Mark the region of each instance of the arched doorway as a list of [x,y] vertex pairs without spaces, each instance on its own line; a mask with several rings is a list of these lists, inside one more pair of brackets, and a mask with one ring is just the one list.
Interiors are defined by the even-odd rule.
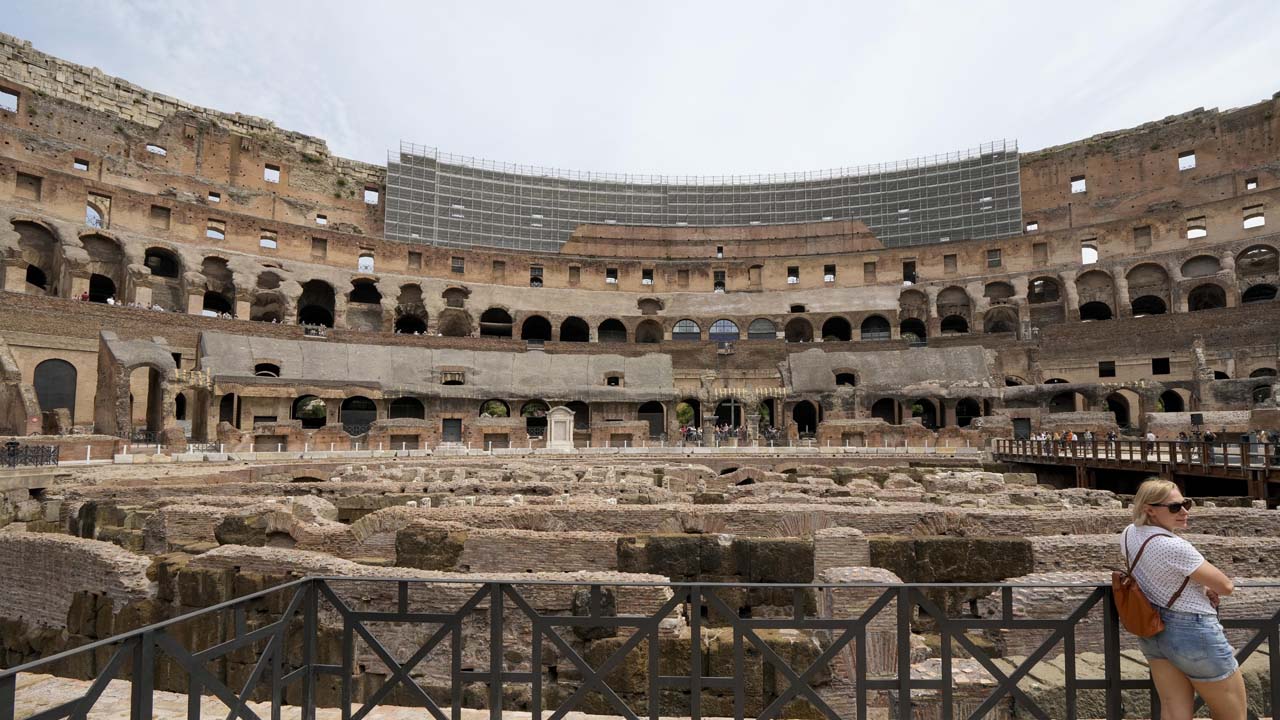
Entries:
[[988,334],[1009,333],[1016,333],[1018,324],[1016,314],[1010,309],[1006,307],[989,309],[984,316],[984,333]]
[[531,315],[526,317],[521,326],[520,336],[522,340],[545,341],[551,341],[552,328],[548,319],[540,315]]
[[116,286],[114,281],[110,278],[104,275],[96,274],[92,274],[90,278],[88,294],[88,301],[98,303],[107,303],[108,299],[116,303]]
[[393,399],[388,406],[388,419],[416,419],[421,420],[425,419],[425,408],[422,402],[416,398],[406,396]]
[[1264,283],[1252,286],[1242,294],[1241,299],[1242,303],[1251,303],[1271,301],[1276,299],[1277,295],[1277,286]]
[[958,427],[967,427],[972,423],[975,418],[981,417],[982,413],[982,409],[980,404],[977,400],[970,398],[963,398],[956,403],[956,423]]
[[640,405],[637,411],[637,420],[647,422],[649,426],[649,434],[650,438],[656,439],[665,435],[665,410],[662,404],[656,401],[650,401]]
[[700,403],[697,399],[691,398],[687,398],[677,403],[675,410],[678,424],[682,427],[701,427],[701,414]]
[[495,307],[485,310],[480,317],[480,336],[492,338],[511,338],[513,322],[511,315],[504,309]]
[[824,341],[850,341],[852,336],[852,330],[849,321],[843,317],[839,316],[831,316],[823,324],[821,330],[822,337]]
[[912,318],[904,320],[900,323],[900,334],[901,338],[912,343],[926,342],[928,336],[926,327],[922,320]]
[[202,314],[206,316],[216,317],[224,315],[230,316],[234,316],[234,309],[229,300],[221,294],[211,290],[204,293],[202,305]]
[[1132,301],[1132,310],[1134,317],[1166,314],[1167,310],[1166,302],[1161,298],[1153,295],[1146,295],[1137,298]]
[[238,399],[234,393],[229,393],[222,396],[219,402],[219,423],[226,422],[238,428],[239,426]]
[[871,408],[871,414],[873,418],[878,418],[889,424],[894,425],[898,424],[898,403],[894,400],[890,398],[883,398],[874,402]]
[[969,325],[967,319],[959,315],[951,315],[942,319],[940,326],[940,330],[943,335],[960,334],[965,334],[969,332]]
[[311,280],[303,284],[301,294],[298,301],[298,323],[304,325],[334,327],[334,318],[335,295],[333,287],[326,282],[319,280]]
[[[891,337],[891,327],[889,321],[883,317],[878,315],[873,315],[864,319],[860,327],[860,339],[864,341],[878,341],[889,340]],[[921,326],[921,337],[923,337],[923,324],[915,320],[909,320],[904,322],[904,328],[906,322],[914,322]]]
[[776,325],[771,321],[764,318],[757,318],[748,325],[747,336],[749,340],[771,340],[776,339]]
[[605,343],[624,343],[628,341],[628,332],[624,324],[619,320],[615,318],[610,318],[605,320],[598,326],[597,333],[598,342]]
[[811,323],[805,318],[794,318],[785,324],[784,333],[785,341],[791,343],[812,342],[813,338],[813,328]]
[[744,421],[745,408],[739,400],[731,397],[721,401],[715,408],[715,414],[716,418],[715,423],[718,426],[726,425],[732,428],[740,427]]
[[422,318],[412,315],[405,315],[395,320],[394,329],[395,334],[416,335],[426,334],[427,330],[426,322]]
[[346,433],[352,436],[358,436],[366,434],[372,424],[377,418],[377,408],[373,400],[362,396],[353,396],[344,400],[341,405],[339,420],[342,424]]
[[581,401],[573,401],[566,404],[565,407],[574,413],[573,420],[573,424],[575,431],[590,431],[591,425],[591,414],[589,405]]
[[324,427],[327,421],[327,406],[324,400],[313,395],[303,395],[294,401],[291,408],[291,419],[300,420],[304,429],[315,429]]
[[1161,412],[1185,412],[1185,404],[1181,394],[1174,390],[1166,390],[1159,396],[1158,403],[1158,410]]
[[1112,393],[1106,397],[1105,401],[1108,411],[1112,413],[1118,426],[1124,428],[1130,426],[1131,416],[1131,412],[1128,400],[1122,395],[1118,393]]
[[641,322],[637,325],[635,333],[635,342],[639,344],[657,344],[661,342],[663,338],[663,330],[661,324],[654,320],[649,319]]
[[697,341],[701,339],[701,333],[700,326],[694,321],[690,319],[683,319],[676,322],[672,331],[672,340],[679,341]]
[[1215,284],[1206,284],[1195,287],[1188,295],[1188,307],[1190,312],[1222,308],[1226,307],[1226,294],[1222,287]]
[[46,360],[38,364],[34,369],[33,384],[41,413],[63,408],[69,412],[71,423],[75,422],[75,411],[77,372],[74,365],[64,360],[55,358]]
[[590,338],[590,332],[588,324],[582,319],[578,317],[568,317],[561,323],[559,340],[562,342],[589,342]]
[[811,401],[803,400],[796,403],[792,412],[792,419],[801,437],[811,437],[815,435],[820,420],[818,408]]
[[727,319],[721,319],[713,322],[709,331],[709,339],[714,342],[734,342],[740,339],[740,331],[738,325],[732,321]]
[[911,400],[911,414],[913,418],[920,418],[922,426],[927,429],[934,430],[938,428],[938,416],[937,407],[931,400],[922,398]]
[[531,438],[537,437],[545,437],[547,425],[547,413],[550,409],[546,402],[539,399],[526,402],[521,409],[521,416],[525,421],[526,431]]
[[1111,308],[1105,302],[1097,301],[1091,301],[1080,306],[1080,319],[1083,321],[1099,321],[1112,319],[1113,315]]

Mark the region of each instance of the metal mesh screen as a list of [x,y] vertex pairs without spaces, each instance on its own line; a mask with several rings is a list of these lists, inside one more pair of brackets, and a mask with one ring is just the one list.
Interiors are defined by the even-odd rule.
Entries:
[[998,141],[968,150],[887,164],[802,173],[751,176],[683,177],[589,173],[500,163],[445,154],[431,148],[402,142],[399,153],[389,153],[385,224],[388,238],[453,247],[495,247],[556,253],[580,224],[723,226],[794,223],[850,219],[863,220],[886,246],[914,245],[966,239],[993,239],[1022,232],[1018,150],[1015,141]]

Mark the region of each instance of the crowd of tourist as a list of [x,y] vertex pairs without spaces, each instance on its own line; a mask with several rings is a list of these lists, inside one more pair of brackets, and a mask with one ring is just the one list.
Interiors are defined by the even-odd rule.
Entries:
[[[137,309],[146,309],[155,311],[166,312],[165,308],[156,303],[148,305],[137,301],[127,303],[117,300],[114,296],[110,296],[105,299],[105,304],[112,306],[127,307]],[[79,296],[78,300],[85,302],[90,302],[89,292],[85,291]]]
[[[741,444],[747,442],[749,438],[747,426],[726,424],[716,424],[712,432],[712,438],[717,445],[723,445],[735,439]],[[684,443],[689,445],[702,444],[706,438],[703,429],[693,425],[682,425],[679,430],[680,436]],[[769,443],[777,443],[782,437],[782,432],[771,425],[760,428],[760,440]]]

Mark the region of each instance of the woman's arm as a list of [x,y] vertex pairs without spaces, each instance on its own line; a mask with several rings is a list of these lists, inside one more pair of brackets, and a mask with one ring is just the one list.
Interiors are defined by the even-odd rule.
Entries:
[[1199,565],[1190,575],[1191,580],[1200,584],[1208,590],[1220,596],[1230,595],[1234,589],[1234,585],[1231,579],[1213,565],[1206,560]]

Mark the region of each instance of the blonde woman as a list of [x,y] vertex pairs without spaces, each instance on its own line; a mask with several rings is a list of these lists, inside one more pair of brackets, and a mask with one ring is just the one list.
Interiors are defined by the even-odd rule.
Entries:
[[1124,529],[1121,538],[1122,551],[1141,590],[1160,614],[1166,629],[1151,637],[1138,640],[1147,661],[1161,704],[1161,720],[1191,720],[1195,692],[1204,699],[1214,720],[1244,720],[1247,710],[1245,687],[1233,649],[1227,641],[1217,615],[1218,598],[1232,594],[1233,581],[1204,558],[1189,542],[1177,535],[1187,530],[1191,500],[1186,500],[1174,482],[1152,478],[1140,485],[1132,506],[1133,523]]

